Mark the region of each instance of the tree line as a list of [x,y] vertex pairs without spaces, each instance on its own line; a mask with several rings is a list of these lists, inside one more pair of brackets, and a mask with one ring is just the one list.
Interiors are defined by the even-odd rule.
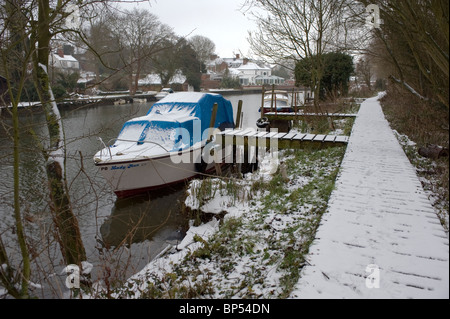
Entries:
[[192,37],[188,40],[175,34],[171,27],[159,21],[158,17],[145,9],[134,8],[130,10],[110,10],[91,19],[85,30],[80,35],[82,42],[81,47],[87,43],[87,69],[95,73],[97,78],[95,82],[100,83],[106,82],[110,89],[122,89],[129,88],[132,94],[138,90],[138,81],[143,74],[154,73],[159,75],[163,86],[167,86],[177,71],[181,71],[186,77],[186,81],[196,90],[200,90],[201,75],[205,71],[205,63],[214,52],[215,46],[211,40],[203,36],[197,35]]
[[348,55],[355,58],[354,64],[358,73],[370,87],[370,78],[376,73],[424,101],[428,101],[445,106],[448,110],[449,64],[449,2],[444,0],[371,1],[337,0],[303,0],[299,1],[281,0],[246,0],[246,8],[257,20],[257,29],[249,33],[249,41],[255,53],[274,63],[284,65],[296,70],[296,83],[309,83],[316,96],[324,96],[324,79],[328,78],[325,74],[330,53]]

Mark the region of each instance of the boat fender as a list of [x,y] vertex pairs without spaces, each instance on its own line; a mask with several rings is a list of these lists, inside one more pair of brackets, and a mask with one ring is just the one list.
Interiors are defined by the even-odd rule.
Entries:
[[260,128],[265,128],[270,125],[270,123],[267,117],[261,117],[263,118],[259,118],[256,122],[257,127]]

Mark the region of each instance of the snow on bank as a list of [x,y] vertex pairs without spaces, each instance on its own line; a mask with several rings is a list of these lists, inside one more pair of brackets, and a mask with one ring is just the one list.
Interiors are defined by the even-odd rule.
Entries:
[[327,199],[344,152],[344,147],[335,149],[314,151],[282,151],[279,156],[268,156],[264,158],[258,171],[252,174],[246,174],[243,179],[209,179],[191,182],[185,204],[193,210],[198,210],[212,214],[227,213],[219,222],[214,216],[211,221],[197,227],[192,226],[183,241],[176,247],[169,248],[158,258],[153,261],[143,270],[128,280],[124,288],[117,291],[114,297],[141,298],[147,297],[164,298],[285,298],[296,280],[309,242],[313,238],[321,213],[325,210]]
[[447,198],[446,200],[444,185],[441,184],[438,164],[434,160],[420,156],[418,150],[418,145],[407,136],[408,135],[401,134],[394,129],[393,132],[405,152],[416,169],[418,177],[428,198],[431,202],[434,209],[443,224],[444,228],[448,234],[449,228],[449,204]]
[[[191,225],[182,241],[174,247],[169,246],[161,252],[160,256],[158,256],[143,269],[128,280],[127,288],[121,290],[114,295],[114,297],[142,298],[150,288],[148,284],[154,285],[164,281],[167,275],[177,271],[175,268],[179,265],[191,254],[202,247],[219,229],[220,220],[212,217],[212,220],[195,227],[192,220]],[[256,173],[248,173],[242,181],[232,181],[241,184],[239,194],[231,194],[226,191],[227,185],[227,181],[218,178],[205,181],[211,184],[210,192],[215,195],[202,205],[199,200],[199,189],[204,186],[205,180],[193,180],[190,185],[187,196],[184,204],[192,210],[198,210],[204,213],[214,214],[227,213],[223,219],[238,218],[249,211],[250,206],[244,194],[248,193],[252,183],[256,180],[265,181],[269,181],[275,172],[278,165],[278,154],[272,154],[264,157],[260,165],[260,170]],[[185,282],[187,286],[193,282]],[[252,208],[256,205],[253,201]],[[196,278],[191,280],[195,282]]]

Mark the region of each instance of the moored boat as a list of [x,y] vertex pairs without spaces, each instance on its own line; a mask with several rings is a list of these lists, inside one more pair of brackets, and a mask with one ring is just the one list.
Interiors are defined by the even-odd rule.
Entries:
[[[282,90],[276,90],[268,92],[264,95],[263,105],[264,113],[271,112],[292,112],[293,110],[290,101],[289,96],[287,92]],[[261,112],[261,107],[259,111]]]
[[154,96],[158,100],[160,100],[166,97],[167,95],[172,94],[175,92],[170,88],[164,88]]
[[[95,154],[93,161],[118,197],[124,197],[181,182],[213,169],[214,164],[209,156],[210,140],[211,128],[221,130],[234,127],[232,104],[219,94],[188,92],[181,92],[170,94],[158,102],[152,105],[147,115],[129,120],[124,125],[113,145],[107,146]],[[214,118],[213,107],[217,103],[217,111]]]

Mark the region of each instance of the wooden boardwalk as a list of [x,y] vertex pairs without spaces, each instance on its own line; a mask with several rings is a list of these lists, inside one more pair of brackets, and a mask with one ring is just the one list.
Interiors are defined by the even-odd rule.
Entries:
[[328,210],[323,216],[314,241],[311,246],[306,265],[301,272],[301,277],[290,298],[398,298],[402,299],[415,298],[449,298],[449,240],[416,174],[416,170],[409,161],[384,117],[379,101],[375,98],[370,98],[362,104],[352,132],[336,183],[328,204]]
[[223,145],[238,145],[284,149],[299,149],[312,146],[320,148],[325,147],[331,147],[342,146],[348,143],[349,136],[316,134],[298,133],[259,132],[252,129],[238,129],[236,130],[228,130],[216,134],[216,143]]

